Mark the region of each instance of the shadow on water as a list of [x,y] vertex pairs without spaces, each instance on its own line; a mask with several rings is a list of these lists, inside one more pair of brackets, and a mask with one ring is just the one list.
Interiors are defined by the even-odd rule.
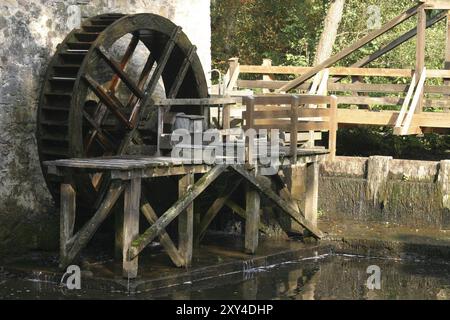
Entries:
[[[25,279],[19,279],[15,276],[3,270],[0,277],[0,299],[191,299],[195,300],[208,299],[243,299],[247,300],[266,299],[300,300],[341,299],[450,299],[450,264],[437,264],[425,261],[407,261],[344,255],[328,255],[315,258],[299,260],[262,268],[250,268],[243,273],[229,275],[225,274],[213,279],[205,280],[200,283],[181,288],[173,288],[159,294],[154,292],[129,294],[116,291],[75,290],[73,291],[62,288],[55,283]],[[366,271],[367,267],[375,264],[381,268],[381,290],[369,290],[366,285],[369,275]]]

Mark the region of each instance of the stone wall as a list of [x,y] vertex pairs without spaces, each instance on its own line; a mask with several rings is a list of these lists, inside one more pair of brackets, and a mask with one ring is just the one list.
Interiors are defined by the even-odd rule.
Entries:
[[70,0],[1,0],[0,5],[0,195],[0,254],[12,246],[16,249],[45,247],[57,245],[56,233],[58,226],[57,217],[49,194],[45,186],[39,165],[35,138],[37,101],[43,76],[47,65],[58,43],[62,41],[70,30],[79,26],[83,18],[109,12],[134,13],[148,12],[162,15],[182,26],[184,31],[197,47],[205,72],[211,69],[210,44],[210,0],[94,0],[90,1]]
[[426,228],[442,230],[450,229],[450,206],[449,199],[450,183],[450,161],[432,162],[423,161],[395,160],[389,157],[374,157],[366,158],[338,157],[335,162],[322,164],[321,171],[319,201],[319,208],[322,219],[364,222],[379,222],[414,228]]

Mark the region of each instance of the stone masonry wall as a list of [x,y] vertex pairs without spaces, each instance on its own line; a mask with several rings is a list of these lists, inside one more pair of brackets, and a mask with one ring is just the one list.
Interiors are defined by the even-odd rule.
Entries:
[[0,257],[12,247],[14,250],[57,246],[58,217],[44,182],[39,165],[35,137],[37,104],[43,76],[47,65],[56,47],[72,29],[79,26],[83,18],[109,12],[132,13],[150,12],[162,15],[182,26],[184,31],[197,47],[205,72],[211,69],[210,44],[210,0],[94,0],[90,1],[70,0],[0,0]]
[[319,188],[319,208],[322,219],[364,222],[378,222],[414,228],[427,228],[441,230],[450,230],[450,205],[449,198],[450,160],[445,160],[438,162],[395,160],[390,157],[375,157],[366,158],[338,157],[335,162],[322,164]]

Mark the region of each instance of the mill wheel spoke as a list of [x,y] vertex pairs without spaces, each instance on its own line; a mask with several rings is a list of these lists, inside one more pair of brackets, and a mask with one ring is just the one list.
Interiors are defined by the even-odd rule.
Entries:
[[105,62],[112,68],[125,85],[129,88],[131,92],[139,98],[143,98],[143,93],[138,87],[131,79],[122,68],[120,64],[116,61],[114,59],[102,46],[96,48]]
[[[121,70],[124,70],[131,59],[139,43],[139,36],[136,34],[134,34],[130,42],[122,59],[121,58],[120,66]],[[104,104],[100,103],[97,109],[95,114],[94,119],[99,126],[107,114],[108,109]],[[113,93],[115,92],[120,81],[119,75],[115,74],[111,82],[109,87],[109,91]],[[95,129],[88,138],[86,144],[86,153],[88,153],[95,138],[98,132]]]
[[142,117],[142,106],[146,106],[150,100],[158,82],[161,77],[169,59],[175,46],[176,41],[181,33],[182,27],[176,27],[173,32],[166,44],[158,62],[157,66],[151,78],[150,79],[146,89],[144,98],[137,104],[133,110],[133,114],[135,114],[134,121],[132,122],[133,126],[132,132],[129,133],[125,138],[119,149],[119,152],[122,153],[126,151],[128,147],[132,142],[134,134],[134,131],[136,131]]
[[197,49],[196,46],[192,46],[189,52],[187,57],[185,58],[181,67],[170,90],[168,95],[168,99],[175,99],[181,86],[189,69],[192,60],[195,54]]
[[100,84],[96,81],[89,75],[84,75],[83,77],[87,82],[89,86],[92,90],[102,102],[103,104],[107,106],[110,111],[117,117],[119,121],[129,129],[132,129],[131,124],[122,112],[121,108],[123,111],[124,107],[120,102],[120,101],[111,97]]

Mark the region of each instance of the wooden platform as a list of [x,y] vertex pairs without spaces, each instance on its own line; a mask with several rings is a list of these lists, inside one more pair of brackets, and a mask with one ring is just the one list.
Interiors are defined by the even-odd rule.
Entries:
[[[189,159],[174,159],[166,157],[143,157],[130,156],[81,159],[68,159],[44,162],[50,173],[63,177],[61,188],[60,262],[62,269],[70,264],[88,243],[101,224],[111,213],[120,196],[124,194],[123,222],[116,230],[122,251],[123,276],[127,278],[136,278],[138,271],[138,255],[157,237],[175,265],[189,267],[192,260],[194,237],[199,241],[211,222],[225,204],[226,200],[241,182],[246,183],[246,207],[243,216],[246,220],[245,237],[245,252],[254,253],[258,246],[259,231],[261,227],[260,218],[260,194],[269,199],[295,222],[307,230],[313,237],[321,238],[322,234],[317,227],[317,209],[319,162],[325,160],[328,154],[328,150],[298,150],[295,162],[289,155],[289,148],[284,148],[281,158],[281,168],[298,164],[306,164],[308,173],[307,195],[304,213],[300,209],[284,185],[279,195],[268,185],[260,182],[257,167],[246,164],[231,164],[209,165],[205,163],[195,164]],[[109,180],[109,186],[102,195],[95,213],[83,227],[75,232],[74,227],[76,212],[76,191],[72,182],[79,171],[106,174]],[[142,180],[163,176],[179,176],[178,199],[166,212],[159,216],[151,206],[143,191],[146,187]],[[194,200],[223,173],[234,171],[238,179],[233,183],[234,187],[215,201],[196,227],[197,234],[194,233]],[[176,218],[178,218],[178,246],[173,242],[165,229]],[[141,211],[151,226],[143,234],[139,234],[139,215]],[[280,176],[276,175],[268,177],[279,183]],[[202,174],[197,180],[195,174]]]

